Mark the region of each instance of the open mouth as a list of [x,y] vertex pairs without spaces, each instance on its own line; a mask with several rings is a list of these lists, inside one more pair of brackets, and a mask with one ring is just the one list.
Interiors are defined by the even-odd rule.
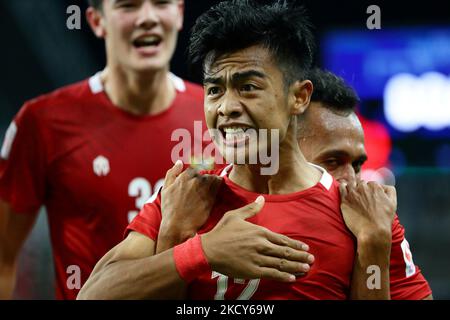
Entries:
[[138,38],[133,41],[133,45],[137,48],[144,48],[155,47],[159,45],[162,41],[161,37],[154,35],[150,35],[152,36],[143,36]]
[[250,138],[250,132],[254,132],[253,128],[248,127],[233,126],[229,127],[224,127],[219,130],[222,134],[223,140],[225,145],[228,146],[235,146],[244,145]]

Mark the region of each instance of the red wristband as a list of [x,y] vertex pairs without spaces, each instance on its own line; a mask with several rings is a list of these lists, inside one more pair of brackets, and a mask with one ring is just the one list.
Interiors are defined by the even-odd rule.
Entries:
[[197,234],[196,236],[179,245],[175,246],[173,250],[173,255],[176,268],[181,278],[188,283],[192,281],[202,274],[206,272],[212,272],[203,250],[200,236]]

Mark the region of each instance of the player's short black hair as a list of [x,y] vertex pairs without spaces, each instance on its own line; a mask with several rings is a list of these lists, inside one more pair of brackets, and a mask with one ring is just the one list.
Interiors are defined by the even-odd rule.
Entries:
[[307,75],[307,77],[313,84],[314,89],[311,98],[311,102],[320,102],[325,107],[336,113],[347,115],[350,113],[355,111],[356,107],[360,101],[357,94],[353,88],[345,83],[344,79],[328,71],[317,68],[312,68]]
[[102,8],[103,0],[88,0],[88,2],[89,6],[90,6],[98,10],[101,10]]
[[192,30],[188,50],[190,67],[192,71],[204,71],[205,62],[211,52],[216,57],[222,54],[230,53],[256,45],[261,45],[269,50],[285,76],[285,84],[289,85],[297,80],[303,80],[305,73],[311,66],[314,54],[314,39],[311,29],[311,24],[303,6],[295,5],[285,0],[271,1],[271,4],[263,4],[248,0],[231,0],[222,2],[212,7],[198,18]]

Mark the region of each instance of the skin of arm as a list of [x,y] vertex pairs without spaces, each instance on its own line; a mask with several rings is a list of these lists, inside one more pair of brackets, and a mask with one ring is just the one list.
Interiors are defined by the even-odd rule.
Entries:
[[8,299],[12,298],[16,280],[17,265],[17,261],[20,251],[25,240],[29,234],[35,222],[38,213],[30,214],[18,214],[13,211],[8,203],[0,200],[0,300]]
[[136,232],[131,232],[126,239],[111,250],[98,262],[86,283],[79,292],[77,299],[81,300],[90,299],[88,300],[99,299],[103,300],[112,299],[175,299],[183,297],[186,284],[178,275],[172,256],[172,250],[168,250],[158,255],[154,255],[155,247],[154,241],[147,237]]
[[[353,300],[390,300],[390,293],[389,289],[390,285],[389,272],[389,268],[391,244],[390,240],[382,235],[370,235],[365,238],[357,240],[357,250],[355,260],[351,285],[351,293],[350,298]],[[373,278],[369,279],[370,276],[379,272],[379,287]],[[375,267],[376,269],[371,269]]]

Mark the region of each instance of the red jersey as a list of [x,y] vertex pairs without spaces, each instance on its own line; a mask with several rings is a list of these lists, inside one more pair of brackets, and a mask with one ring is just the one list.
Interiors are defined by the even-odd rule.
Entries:
[[[156,189],[162,185],[166,171],[174,165],[171,157],[174,147],[180,143],[179,139],[172,139],[172,133],[177,129],[193,136],[195,120],[205,130],[203,107],[203,89],[199,86],[170,75],[177,90],[176,98],[168,109],[156,115],[136,116],[122,110],[112,104],[103,89],[99,74],[87,80],[61,89],[28,102],[22,108],[10,126],[1,152],[0,169],[0,197],[7,201],[16,213],[34,213],[44,204],[47,210],[56,274],[57,298],[74,299],[99,259],[122,239],[123,231]],[[77,272],[81,277],[81,281],[76,281]]]
[[[310,246],[310,251],[315,257],[315,261],[307,275],[298,279],[294,284],[255,279],[254,280],[230,279],[226,276],[216,272],[205,274],[191,284],[188,289],[188,297],[195,299],[347,299],[349,295],[351,278],[356,245],[354,237],[346,227],[339,209],[340,199],[337,184],[324,169],[320,183],[310,189],[287,195],[265,195],[264,209],[249,221],[306,243]],[[390,264],[390,289],[392,299],[423,299],[432,293],[430,287],[418,268],[412,261],[412,255],[404,235],[404,229],[396,216],[393,225],[393,237]],[[197,233],[201,234],[210,231],[227,211],[239,208],[255,200],[258,195],[241,188],[228,179],[226,169],[221,174],[225,178],[208,221]],[[156,241],[161,220],[161,204],[159,196],[154,203],[146,204],[140,213],[127,229],[127,231],[136,231],[147,236]]]
[[[310,251],[315,257],[315,261],[307,275],[299,278],[293,283],[285,283],[263,279],[250,280],[232,279],[216,272],[206,273],[190,284],[188,290],[188,297],[192,299],[342,299],[348,298],[350,290],[350,282],[353,268],[356,244],[355,239],[345,225],[340,209],[340,199],[338,183],[322,168],[322,177],[319,183],[308,189],[294,193],[282,195],[265,195],[265,204],[261,212],[247,220],[253,223],[304,242],[310,246]],[[235,184],[225,174],[223,183],[211,212],[210,217],[206,223],[197,233],[201,234],[210,231],[218,222],[226,212],[242,207],[256,199],[259,194],[248,191]],[[146,204],[140,214],[133,221],[127,229],[136,231],[156,240],[161,219],[160,198],[153,203]]]

